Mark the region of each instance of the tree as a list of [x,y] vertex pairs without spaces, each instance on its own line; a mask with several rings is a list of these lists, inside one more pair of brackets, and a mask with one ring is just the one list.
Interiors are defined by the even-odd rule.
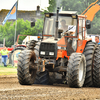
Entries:
[[[24,21],[23,19],[18,19],[17,22],[16,38],[17,40],[17,37],[19,34],[24,35],[35,35],[35,36],[39,34],[37,33],[41,33],[43,28],[43,20],[41,19],[37,19],[35,27],[31,28],[30,23],[28,20]],[[16,22],[11,22],[13,21],[8,22],[8,20],[4,26],[0,26],[0,36],[3,36],[1,37],[0,38],[0,43],[2,43],[4,37],[6,41],[6,46],[12,47],[10,46],[14,44],[15,27]],[[25,37],[25,36],[19,38],[19,43],[21,44],[23,40]]]

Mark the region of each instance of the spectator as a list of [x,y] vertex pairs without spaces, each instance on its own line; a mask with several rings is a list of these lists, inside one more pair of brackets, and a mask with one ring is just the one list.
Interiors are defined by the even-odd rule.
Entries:
[[99,44],[100,44],[99,40],[99,36],[95,36],[95,42]]
[[7,63],[8,55],[9,51],[7,50],[5,46],[4,46],[2,50],[1,49],[0,53],[2,56],[2,63],[3,63],[6,68],[7,66],[6,61]]

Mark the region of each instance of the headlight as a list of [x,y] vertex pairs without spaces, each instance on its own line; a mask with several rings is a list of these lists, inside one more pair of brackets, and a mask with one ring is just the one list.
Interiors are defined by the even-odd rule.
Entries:
[[40,52],[41,55],[45,55],[45,52],[43,51]]
[[49,52],[49,55],[54,55],[54,52]]

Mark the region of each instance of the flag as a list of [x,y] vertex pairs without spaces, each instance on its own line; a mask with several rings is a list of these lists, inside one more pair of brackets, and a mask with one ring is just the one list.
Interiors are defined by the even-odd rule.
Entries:
[[16,20],[17,18],[17,7],[18,1],[16,1],[16,2],[8,13],[4,20],[2,24],[4,25],[5,24],[7,20],[12,20],[10,19]]

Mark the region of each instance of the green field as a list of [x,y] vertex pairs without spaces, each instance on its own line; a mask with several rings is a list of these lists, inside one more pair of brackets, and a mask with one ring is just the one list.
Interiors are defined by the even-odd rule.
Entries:
[[16,75],[17,73],[17,67],[9,66],[5,67],[0,65],[0,76],[3,75]]

